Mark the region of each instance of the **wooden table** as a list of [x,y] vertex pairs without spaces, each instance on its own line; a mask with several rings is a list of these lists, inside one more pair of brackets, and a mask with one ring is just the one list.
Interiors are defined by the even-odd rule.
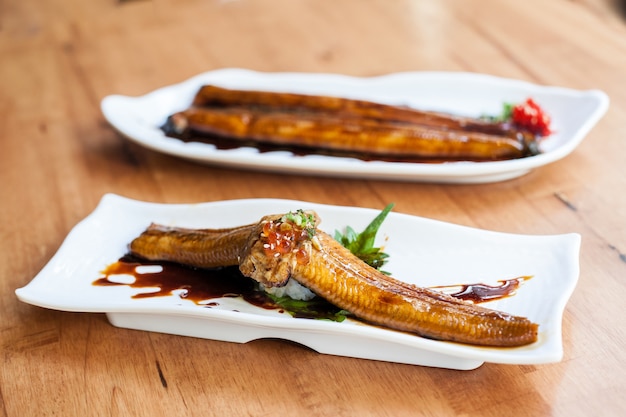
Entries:
[[[55,0],[48,2],[8,1],[0,7],[0,213],[4,222],[0,232],[1,343],[0,406],[1,416],[170,415],[305,415],[590,416],[626,416],[624,389],[626,382],[624,314],[626,263],[626,83],[626,23],[608,4],[589,1],[417,1],[355,0],[333,1],[90,1]],[[73,226],[91,212],[105,193],[115,193],[134,199],[164,203],[187,203],[261,197],[298,199],[321,203],[379,208],[394,200],[396,211],[489,230],[534,234],[581,233],[580,280],[563,317],[564,359],[558,363],[532,366],[485,364],[474,371],[457,371],[323,355],[291,343],[271,339],[239,344],[122,329],[111,326],[103,314],[58,312],[19,302],[13,291],[27,284],[50,259]],[[515,180],[480,185],[452,185],[290,176],[201,165],[145,149],[122,138],[104,121],[99,102],[109,94],[137,95],[218,68],[245,68],[262,71],[322,72],[366,76],[405,71],[469,71],[577,89],[603,89],[611,98],[610,110],[572,155]]]

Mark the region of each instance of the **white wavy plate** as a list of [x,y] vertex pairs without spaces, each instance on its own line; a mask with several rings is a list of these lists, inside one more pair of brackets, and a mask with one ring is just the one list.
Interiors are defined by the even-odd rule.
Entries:
[[[521,176],[533,169],[558,160],[571,153],[607,110],[609,101],[607,95],[598,90],[578,91],[564,88],[539,86],[525,82],[472,73],[420,72],[393,74],[369,78],[361,78],[328,74],[292,73],[263,73],[239,69],[224,69],[204,73],[179,84],[159,89],[141,97],[114,95],[103,98],[101,107],[105,117],[114,128],[127,138],[145,147],[164,153],[202,162],[240,168],[302,174],[395,180],[452,183],[479,183],[499,181]],[[202,84],[212,84],[235,89],[250,89],[340,96],[409,106],[427,110],[435,110],[476,117],[485,114],[500,114],[503,102],[521,102],[531,95],[552,115],[555,133],[542,143],[543,154],[510,161],[486,162],[458,162],[437,164],[366,161],[350,158],[315,155],[298,156],[286,151],[263,153],[249,147],[227,150],[217,149],[214,145],[196,142],[187,143],[164,135],[160,128],[170,114],[187,108]]]
[[475,229],[392,212],[382,225],[379,236],[391,258],[386,268],[401,280],[427,286],[483,282],[489,284],[523,275],[533,275],[514,296],[485,304],[489,307],[524,316],[539,324],[539,340],[532,345],[518,348],[487,348],[433,340],[348,320],[341,322],[293,318],[289,314],[265,310],[236,299],[219,299],[220,308],[205,308],[177,296],[134,299],[130,296],[143,291],[124,286],[101,287],[92,285],[104,268],[126,253],[128,243],[152,222],[188,227],[207,228],[228,227],[258,221],[262,215],[304,208],[317,210],[322,219],[321,228],[331,233],[348,225],[360,231],[378,214],[380,210],[323,205],[297,201],[266,199],[235,200],[208,203],[170,205],[140,202],[109,194],[104,196],[98,207],[71,231],[57,253],[30,283],[15,291],[20,300],[38,306],[65,311],[104,312],[115,326],[242,343],[261,338],[279,338],[298,342],[322,353],[403,363],[457,369],[473,369],[485,362],[509,364],[537,364],[559,361],[563,354],[561,331],[562,313],[578,279],[580,235],[531,236],[506,234]]

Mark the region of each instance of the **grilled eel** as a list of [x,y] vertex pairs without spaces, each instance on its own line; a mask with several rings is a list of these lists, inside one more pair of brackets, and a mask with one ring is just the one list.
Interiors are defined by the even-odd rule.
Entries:
[[200,134],[231,139],[245,144],[250,141],[258,143],[368,156],[393,157],[410,160],[469,160],[476,161],[518,159],[534,153],[531,144],[522,137],[509,137],[470,131],[439,129],[427,126],[348,117],[334,117],[312,112],[272,112],[251,108],[234,107],[230,108],[191,108],[172,115],[163,129],[178,136]]
[[404,106],[398,106],[367,101],[330,96],[313,95],[249,90],[233,90],[211,85],[204,85],[198,91],[193,99],[191,107],[202,108],[206,107],[213,108],[242,107],[271,110],[279,112],[292,111],[305,112],[314,112],[330,116],[334,115],[345,118],[350,117],[354,118],[371,119],[389,122],[400,122],[453,130],[464,130],[512,137],[516,137],[520,132],[513,129],[505,123],[487,121],[474,118],[463,117],[437,112],[419,110]]
[[238,265],[242,247],[254,229],[254,224],[231,228],[221,229],[193,229],[170,227],[152,223],[142,234],[130,243],[129,248],[131,253],[142,258],[153,261],[168,261],[199,268],[213,268]]
[[167,135],[180,138],[191,138],[204,136],[226,138],[245,144],[251,142],[275,146],[303,148],[310,150],[369,157],[396,158],[403,160],[455,161],[460,160],[482,161],[515,159],[538,154],[537,138],[531,133],[516,129],[506,123],[491,122],[364,101],[333,97],[269,92],[230,90],[212,86],[203,86],[196,95],[190,108],[170,116],[162,128]]
[[400,281],[384,274],[366,264],[330,236],[316,227],[319,220],[316,214],[300,212],[299,217],[292,214],[266,216],[258,223],[231,229],[210,230],[206,229],[197,231],[152,225],[130,243],[131,254],[150,260],[166,260],[203,268],[221,265],[238,265],[241,273],[269,287],[284,286],[289,279],[294,279],[331,303],[370,323],[435,339],[484,346],[509,347],[526,345],[537,341],[538,325],[524,318],[470,304],[443,293]]

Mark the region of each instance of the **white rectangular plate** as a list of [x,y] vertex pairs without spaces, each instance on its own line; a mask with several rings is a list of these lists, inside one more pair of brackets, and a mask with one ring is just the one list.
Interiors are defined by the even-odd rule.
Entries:
[[[313,175],[394,180],[451,183],[479,183],[499,181],[518,177],[533,169],[558,160],[572,152],[607,110],[609,101],[607,95],[598,90],[580,91],[565,88],[541,86],[519,81],[472,73],[434,72],[399,73],[376,77],[362,78],[330,74],[290,73],[263,73],[240,69],[224,69],[205,73],[178,84],[162,88],[141,97],[113,95],[104,98],[101,105],[104,116],[114,128],[127,138],[149,149],[196,161],[238,168]],[[183,141],[165,136],[160,128],[170,114],[187,108],[200,87],[205,84],[212,84],[233,89],[246,89],[336,96],[380,102],[475,117],[486,114],[499,115],[505,102],[518,103],[531,96],[551,115],[555,132],[542,143],[542,153],[536,156],[507,161],[485,162],[417,163],[366,161],[352,158],[316,155],[295,155],[287,151],[262,152],[250,147],[222,150],[211,144]]]
[[238,299],[218,299],[219,308],[207,308],[176,296],[132,299],[133,295],[143,291],[126,286],[93,286],[103,269],[126,253],[128,243],[152,222],[191,228],[211,228],[230,227],[258,221],[263,215],[301,209],[315,209],[322,218],[321,229],[331,233],[348,225],[360,231],[381,211],[372,209],[323,205],[299,201],[267,199],[247,199],[195,204],[168,205],[136,201],[110,194],[104,196],[97,208],[71,231],[56,254],[35,278],[26,286],[16,290],[17,298],[27,303],[56,310],[106,313],[114,326],[241,343],[261,338],[279,338],[298,342],[321,353],[453,369],[473,369],[485,362],[509,364],[537,364],[559,361],[563,355],[561,328],[563,310],[578,280],[580,235],[574,234],[543,236],[516,235],[480,230],[392,212],[383,223],[378,236],[391,258],[385,268],[396,278],[422,286],[431,286],[482,282],[495,286],[498,280],[533,275],[514,296],[483,304],[487,307],[526,317],[539,324],[539,340],[534,344],[517,348],[489,348],[432,340],[350,320],[342,322],[294,318],[288,314],[261,309]]

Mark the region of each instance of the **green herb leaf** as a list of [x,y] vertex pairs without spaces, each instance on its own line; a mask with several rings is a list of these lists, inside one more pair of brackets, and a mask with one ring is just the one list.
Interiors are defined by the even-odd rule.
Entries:
[[393,207],[393,203],[385,207],[361,233],[357,233],[348,225],[343,233],[337,230],[335,232],[334,238],[351,252],[369,265],[379,270],[388,260],[389,255],[381,250],[381,248],[374,246],[376,236],[380,227]]
[[502,108],[500,115],[483,115],[479,118],[485,121],[494,123],[510,121],[512,118],[512,114],[515,104],[506,102],[504,102]]
[[[385,253],[379,248],[374,246],[376,236],[381,225],[394,205],[389,203],[372,221],[361,233],[357,233],[352,227],[346,226],[344,234],[335,230],[335,239],[369,265],[379,270],[387,262],[389,255]],[[288,296],[277,296],[267,292],[263,292],[270,300],[292,316],[299,318],[320,319],[341,322],[350,317],[351,313],[336,306],[318,296],[310,300],[295,300]],[[315,221],[314,216],[299,210],[285,215],[284,219],[305,228],[314,227]]]
[[272,301],[294,317],[300,318],[319,319],[323,319],[340,322],[344,321],[351,314],[347,311],[339,308],[320,297],[316,297],[310,300],[295,300],[288,296],[283,296],[279,297],[269,293],[265,293]]

